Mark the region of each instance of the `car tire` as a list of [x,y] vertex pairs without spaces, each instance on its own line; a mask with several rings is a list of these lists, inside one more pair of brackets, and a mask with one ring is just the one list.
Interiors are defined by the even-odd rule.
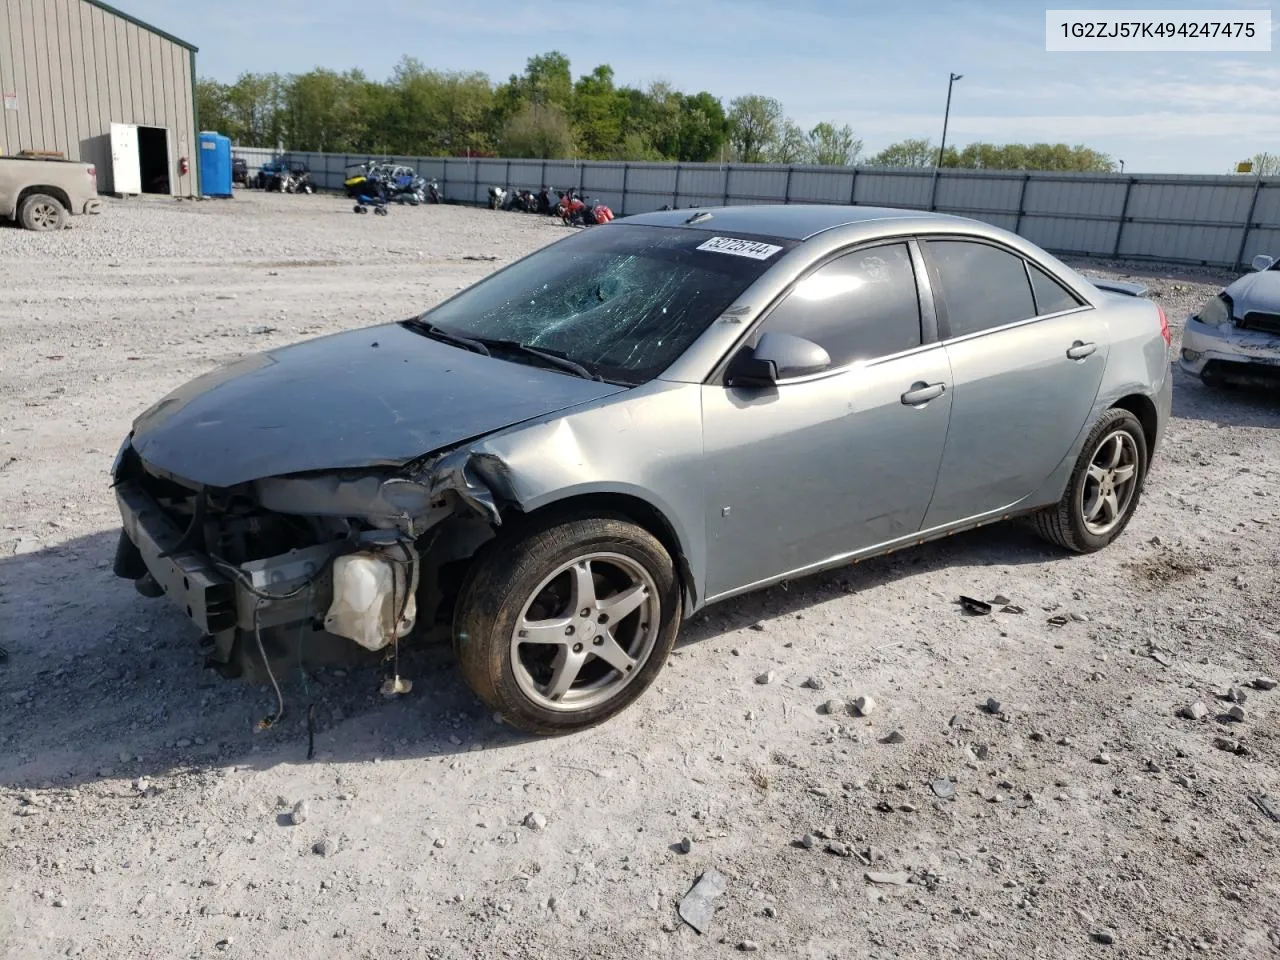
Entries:
[[1099,550],[1111,543],[1123,532],[1137,508],[1148,469],[1148,450],[1144,431],[1138,419],[1126,409],[1112,409],[1105,412],[1092,429],[1078,457],[1065,493],[1059,503],[1034,514],[1031,521],[1039,533],[1048,540],[1072,552],[1089,553]]
[[67,213],[66,208],[55,198],[46,194],[36,193],[25,198],[20,206],[18,219],[22,226],[29,230],[40,232],[59,230],[66,225]]
[[481,553],[464,583],[454,617],[454,646],[464,680],[488,707],[498,712],[506,723],[532,734],[558,734],[591,727],[621,712],[643,693],[668,659],[682,620],[681,591],[673,560],[661,543],[643,528],[617,517],[560,517],[495,540]]

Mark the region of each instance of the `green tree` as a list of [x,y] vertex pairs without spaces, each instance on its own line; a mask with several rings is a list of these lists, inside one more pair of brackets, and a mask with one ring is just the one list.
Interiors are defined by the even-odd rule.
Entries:
[[513,158],[560,159],[572,156],[574,149],[573,131],[565,111],[560,106],[528,103],[508,121],[501,138],[500,145],[504,155]]
[[869,163],[878,166],[919,168],[933,166],[937,159],[938,149],[927,139],[907,139],[890,145],[871,158]]
[[835,166],[852,166],[856,164],[863,145],[861,140],[855,137],[852,128],[848,125],[838,128],[830,123],[824,122],[817,125],[808,132],[809,155],[812,163],[820,165]]
[[741,162],[748,163],[763,162],[778,142],[783,122],[782,106],[777,100],[759,95],[747,95],[731,101],[729,115],[730,139]]
[[804,131],[795,122],[788,118],[782,123],[776,140],[769,151],[768,158],[771,162],[786,164],[803,164],[812,162],[810,155],[810,143]]
[[728,139],[729,127],[724,108],[719,100],[708,92],[703,91],[696,94],[682,96],[680,104],[679,147],[678,160],[685,162],[707,162],[719,159],[720,154]]
[[573,122],[583,157],[602,159],[612,157],[616,152],[622,139],[622,126],[627,103],[614,86],[614,72],[608,65],[599,65],[589,74],[580,77],[574,86],[573,103]]

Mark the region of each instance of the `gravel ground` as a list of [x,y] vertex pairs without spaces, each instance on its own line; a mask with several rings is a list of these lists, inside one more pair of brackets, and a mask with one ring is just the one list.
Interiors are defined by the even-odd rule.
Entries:
[[[749,948],[774,957],[1274,957],[1280,949],[1280,829],[1249,796],[1268,795],[1280,815],[1280,693],[1247,685],[1279,672],[1280,400],[1251,392],[1214,393],[1178,374],[1172,423],[1136,518],[1120,542],[1094,557],[1064,557],[1016,527],[993,528],[727,602],[695,618],[656,686],[614,723],[566,739],[528,740],[495,723],[458,680],[448,649],[426,648],[404,658],[414,693],[390,703],[375,693],[381,676],[361,670],[284,678],[289,711],[279,727],[254,728],[276,705],[269,690],[223,681],[201,669],[194,631],[170,604],[144,600],[109,571],[119,521],[107,485],[109,463],[132,417],[169,389],[221,362],[298,338],[404,317],[564,232],[548,219],[452,207],[396,208],[388,218],[357,217],[338,198],[257,196],[229,202],[109,202],[105,215],[53,236],[0,228],[0,643],[0,940],[3,957],[353,956],[381,958],[727,956]],[[1088,264],[1094,271],[1146,280],[1176,325],[1229,277],[1148,265]],[[675,908],[699,876],[714,868],[725,881],[705,935],[680,922]],[[1026,612],[966,618],[955,602],[959,594],[1006,599]],[[862,696],[877,704],[865,718],[822,707]],[[308,762],[304,705],[316,702],[315,760]],[[1243,723],[1227,719],[1231,686],[1246,694]],[[1200,721],[1176,715],[1194,701],[1208,708]]]

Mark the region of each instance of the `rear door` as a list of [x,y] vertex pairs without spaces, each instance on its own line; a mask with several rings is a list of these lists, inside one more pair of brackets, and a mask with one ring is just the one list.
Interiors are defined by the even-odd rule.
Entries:
[[934,498],[924,522],[925,530],[1019,505],[1048,479],[1073,446],[1088,418],[1098,394],[1108,354],[1107,327],[1099,311],[1083,303],[1043,269],[1011,250],[978,238],[945,237],[922,243],[937,304],[940,328],[954,380],[950,425]]
[[138,145],[138,129],[136,125],[112,123],[110,133],[112,161],[112,189],[115,194],[141,194],[141,180],[140,157]]

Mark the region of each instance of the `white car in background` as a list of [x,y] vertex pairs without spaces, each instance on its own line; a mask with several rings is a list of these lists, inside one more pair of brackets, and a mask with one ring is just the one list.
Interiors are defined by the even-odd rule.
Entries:
[[1280,263],[1270,256],[1259,255],[1252,260],[1253,272],[1238,279],[1209,301],[1186,322],[1179,361],[1182,369],[1210,385],[1230,384],[1280,386]]

